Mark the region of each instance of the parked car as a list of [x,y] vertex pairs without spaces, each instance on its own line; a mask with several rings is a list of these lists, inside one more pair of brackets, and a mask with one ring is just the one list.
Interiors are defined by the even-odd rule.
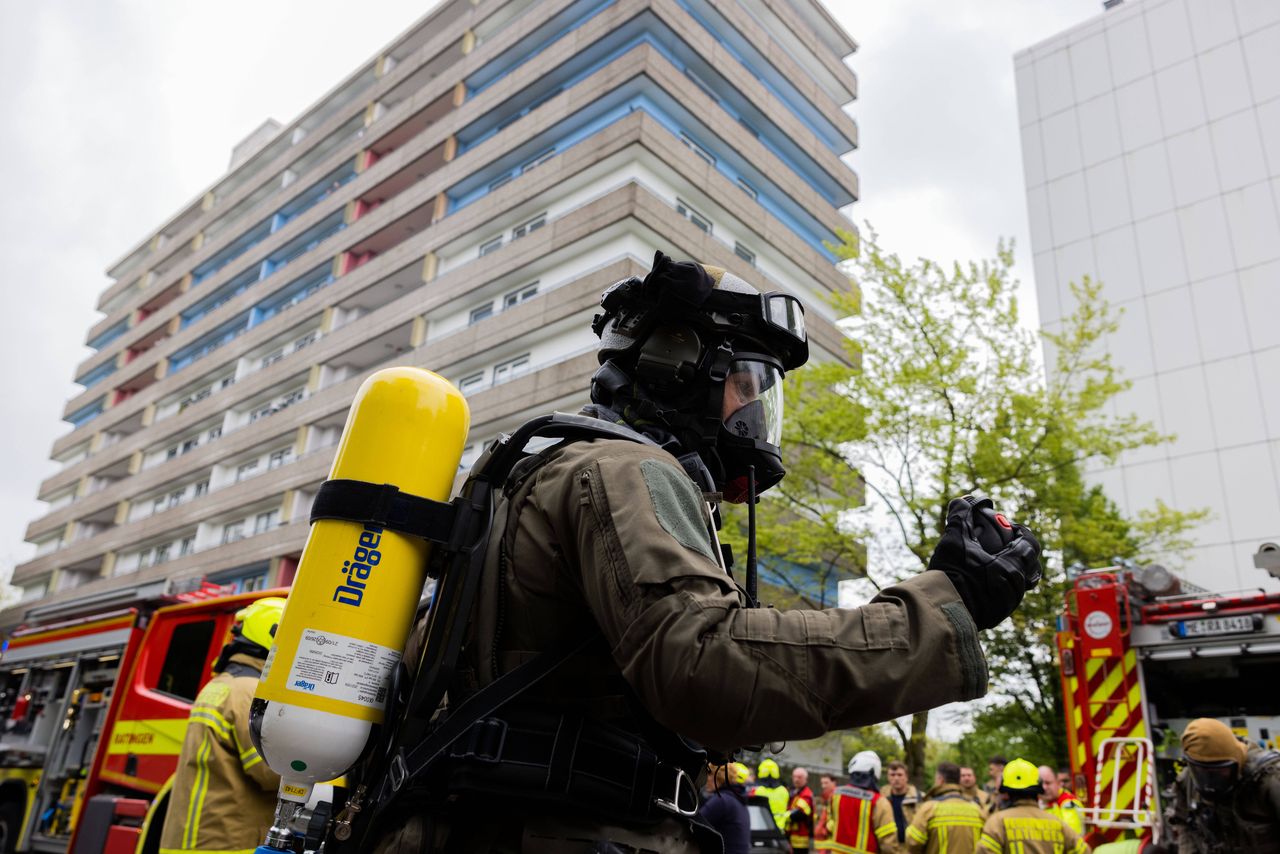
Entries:
[[785,852],[789,854],[792,850],[786,836],[775,822],[768,799],[763,796],[750,796],[747,802],[748,813],[750,818],[751,838],[753,850]]

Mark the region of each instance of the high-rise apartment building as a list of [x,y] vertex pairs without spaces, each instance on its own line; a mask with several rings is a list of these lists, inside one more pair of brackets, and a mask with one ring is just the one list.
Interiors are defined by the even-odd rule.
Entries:
[[1280,269],[1280,4],[1271,0],[1131,0],[1016,55],[1015,65],[1034,264],[1043,327],[1054,330],[1073,308],[1067,284],[1087,274],[1102,280],[1108,301],[1124,310],[1119,329],[1105,344],[1133,388],[1115,403],[1118,413],[1133,412],[1178,438],[1175,443],[1135,452],[1093,475],[1122,506],[1133,512],[1160,500],[1179,509],[1207,506],[1214,516],[1192,533],[1197,543],[1187,569],[1191,581],[1217,589],[1276,583],[1252,566],[1251,556],[1262,541],[1280,541]]
[[841,108],[856,96],[856,79],[842,61],[856,46],[816,0],[446,0],[288,125],[266,124],[236,149],[231,170],[114,264],[87,342],[96,352],[75,371],[83,391],[65,405],[71,431],[52,444],[62,469],[39,486],[49,510],[27,528],[38,554],[14,571],[24,601],[0,616],[9,625],[36,608],[51,613],[70,598],[128,596],[140,586],[210,581],[245,589],[289,583],[306,537],[309,503],[329,466],[353,393],[371,371],[398,363],[427,367],[451,379],[468,396],[473,421],[464,465],[474,459],[483,443],[536,413],[581,406],[596,363],[590,321],[604,286],[647,270],[655,248],[723,266],[769,290],[788,290],[804,298],[815,355],[839,356],[841,335],[823,295],[847,284],[825,243],[849,223],[840,210],[858,197],[857,177],[840,159],[856,145],[857,129]]

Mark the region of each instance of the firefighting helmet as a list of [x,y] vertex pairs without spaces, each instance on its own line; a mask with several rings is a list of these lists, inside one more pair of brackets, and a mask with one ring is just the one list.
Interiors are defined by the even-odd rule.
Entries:
[[1247,756],[1247,748],[1222,721],[1209,718],[1201,718],[1192,721],[1185,729],[1181,739],[1184,757],[1200,793],[1210,801],[1221,799],[1235,787]]
[[866,750],[855,754],[849,761],[847,770],[850,775],[858,773],[868,774],[878,780],[881,772],[881,761],[878,755],[874,751]]
[[1043,788],[1040,782],[1039,771],[1038,767],[1025,759],[1017,758],[1005,765],[1002,776],[1000,791],[1016,795],[1038,795],[1043,793]]
[[281,620],[287,600],[279,597],[266,597],[255,601],[236,613],[236,624],[232,632],[245,640],[267,649],[272,646],[276,630]]
[[620,395],[642,396],[651,409],[649,416],[668,427],[689,450],[698,451],[728,502],[746,501],[748,467],[754,467],[757,493],[774,485],[784,477],[780,448],[783,417],[782,376],[808,361],[808,345],[802,304],[794,296],[778,292],[762,294],[745,280],[725,270],[690,261],[677,262],[659,251],[649,274],[643,279],[633,277],[612,285],[601,298],[602,312],[593,320],[593,330],[600,338],[598,357],[602,367],[592,379],[592,400],[605,406],[617,406]]
[[776,780],[780,778],[780,771],[779,767],[775,761],[771,759],[766,759],[761,761],[757,769],[757,780],[764,781],[769,779]]
[[750,776],[750,772],[746,765],[738,762],[732,762],[727,767],[727,776],[730,783],[741,785],[746,784]]

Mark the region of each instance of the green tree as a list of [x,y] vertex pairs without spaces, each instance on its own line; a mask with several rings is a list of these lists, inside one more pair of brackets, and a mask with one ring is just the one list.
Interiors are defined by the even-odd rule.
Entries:
[[[1001,242],[993,259],[945,267],[923,258],[911,264],[880,248],[871,229],[866,240],[844,233],[837,251],[853,281],[831,299],[837,316],[850,318],[845,360],[816,361],[792,377],[784,445],[789,475],[758,507],[759,553],[785,557],[785,562],[762,562],[778,605],[820,605],[813,592],[830,590],[834,577],[860,578],[869,593],[925,568],[940,535],[946,503],[953,497],[981,490],[1003,510],[1035,531],[1045,548],[1046,577],[1013,618],[983,636],[1001,721],[1036,742],[1046,761],[1066,756],[1059,679],[1054,661],[1053,628],[1065,588],[1064,566],[1077,562],[1089,565],[1186,547],[1181,534],[1204,514],[1177,512],[1163,505],[1129,519],[1084,477],[1084,465],[1093,458],[1113,462],[1123,452],[1169,440],[1137,417],[1111,415],[1106,404],[1127,387],[1099,342],[1117,328],[1117,315],[1102,298],[1099,284],[1087,279],[1071,287],[1078,304],[1056,333],[1044,333],[1051,363],[1046,377],[1038,335],[1020,325],[1011,247]],[[905,727],[893,721],[913,780],[925,776],[928,712],[921,712]],[[873,546],[871,562],[863,544]]]

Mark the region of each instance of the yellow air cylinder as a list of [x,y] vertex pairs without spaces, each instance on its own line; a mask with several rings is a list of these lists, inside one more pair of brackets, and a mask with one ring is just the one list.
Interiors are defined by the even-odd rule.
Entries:
[[[323,519],[312,526],[284,612],[255,695],[252,731],[262,757],[282,778],[281,799],[304,802],[314,784],[344,775],[361,753],[374,725],[382,722],[389,678],[401,657],[425,581],[430,545],[423,540],[372,525]],[[400,367],[377,371],[362,384],[353,402],[329,477],[394,485],[406,493],[440,501],[448,501],[469,429],[469,410],[463,395],[444,378],[423,369]]]

